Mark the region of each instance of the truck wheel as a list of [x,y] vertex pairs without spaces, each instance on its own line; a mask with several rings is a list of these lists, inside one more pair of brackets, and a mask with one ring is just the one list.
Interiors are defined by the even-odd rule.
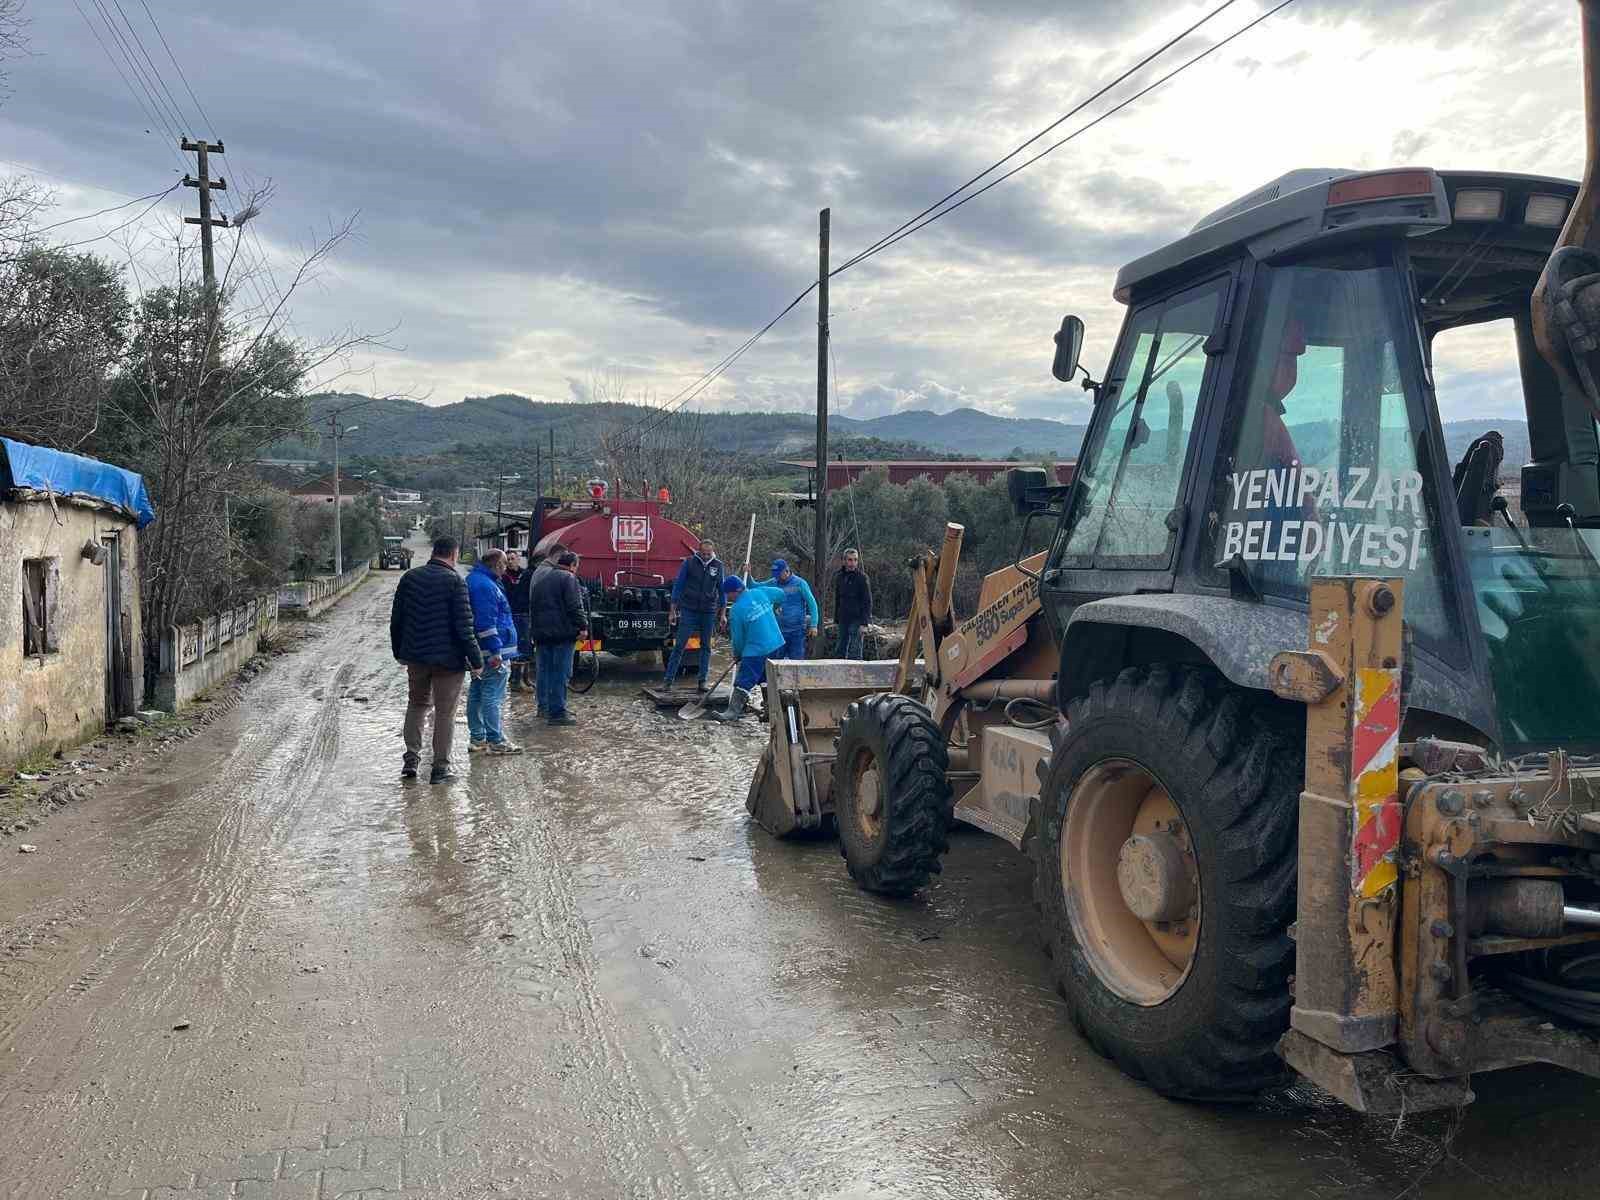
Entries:
[[1035,886],[1059,986],[1088,1042],[1130,1075],[1173,1097],[1218,1099],[1255,1093],[1285,1076],[1274,1047],[1288,1024],[1294,949],[1287,932],[1296,906],[1298,804],[1303,772],[1303,734],[1280,705],[1197,670],[1160,665],[1127,669],[1070,703],[1067,728],[1042,780],[1034,850]]
[[947,849],[953,802],[947,775],[948,757],[945,741],[927,709],[908,696],[889,693],[871,696],[851,704],[841,722],[833,771],[835,808],[841,849],[851,876],[864,890],[889,895],[906,896],[925,886],[932,875],[940,871],[940,857]]

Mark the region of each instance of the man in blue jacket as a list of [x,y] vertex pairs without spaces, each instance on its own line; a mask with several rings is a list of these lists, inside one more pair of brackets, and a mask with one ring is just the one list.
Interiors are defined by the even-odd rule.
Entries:
[[773,656],[793,660],[807,659],[807,637],[815,634],[820,626],[820,614],[818,604],[807,582],[792,571],[784,558],[773,559],[771,585],[783,591],[783,598],[778,617],[778,625],[784,641],[783,654]]
[[722,589],[724,565],[716,558],[713,540],[704,537],[694,553],[685,559],[679,569],[672,588],[668,621],[676,624],[676,642],[666,668],[665,686],[670,688],[676,683],[688,639],[699,636],[698,675],[698,691],[703,694],[707,689],[712,634],[720,619],[724,602]]
[[510,675],[510,661],[517,656],[517,633],[507,597],[499,579],[506,561],[505,552],[496,548],[486,552],[467,575],[467,588],[472,607],[475,635],[484,659],[484,671],[468,686],[467,719],[470,733],[469,752],[486,752],[496,756],[521,754],[522,748],[505,737],[502,728],[502,713]]
[[726,721],[736,720],[744,714],[751,689],[765,680],[767,659],[783,648],[784,640],[773,608],[783,602],[785,594],[781,588],[773,586],[757,586],[746,589],[740,577],[734,576],[726,579],[721,588],[732,604],[728,617],[730,640],[734,653],[739,659],[732,695],[726,709],[712,714],[715,719]]

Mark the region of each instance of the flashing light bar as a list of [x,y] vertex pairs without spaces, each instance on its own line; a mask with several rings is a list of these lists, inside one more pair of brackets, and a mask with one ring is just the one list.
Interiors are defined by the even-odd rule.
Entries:
[[1432,175],[1423,169],[1385,172],[1341,179],[1330,185],[1327,197],[1327,207],[1391,198],[1429,195],[1432,191]]
[[1532,194],[1528,199],[1525,210],[1524,217],[1525,224],[1544,227],[1560,227],[1566,219],[1568,204],[1568,199],[1563,196],[1547,194]]
[[1498,189],[1462,189],[1456,193],[1453,215],[1456,221],[1499,221],[1503,216],[1505,193]]

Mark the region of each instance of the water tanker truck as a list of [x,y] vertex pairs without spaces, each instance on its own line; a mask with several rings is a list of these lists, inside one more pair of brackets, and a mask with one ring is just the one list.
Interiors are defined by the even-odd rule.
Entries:
[[[607,493],[579,500],[540,499],[532,533],[534,553],[548,554],[557,542],[579,555],[578,575],[584,587],[590,617],[589,638],[578,645],[579,653],[647,654],[658,656],[664,668],[674,635],[669,625],[671,586],[682,561],[700,544],[698,535],[664,515],[665,502],[655,499],[631,499]],[[699,650],[698,639],[691,639],[685,666],[692,665]]]

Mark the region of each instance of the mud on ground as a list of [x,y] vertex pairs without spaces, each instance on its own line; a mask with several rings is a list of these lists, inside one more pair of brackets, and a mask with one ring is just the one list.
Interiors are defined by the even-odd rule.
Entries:
[[1026,862],[1003,843],[974,833],[956,836],[941,879],[916,901],[885,903],[853,888],[832,842],[775,843],[748,822],[742,803],[765,727],[680,722],[637,699],[642,670],[613,662],[592,693],[573,702],[580,726],[556,731],[529,721],[527,697],[514,697],[508,729],[529,751],[520,758],[466,761],[461,781],[443,788],[398,780],[404,678],[387,653],[388,575],[363,588],[328,616],[329,634],[278,659],[200,734],[119,767],[88,802],[63,808],[32,834],[40,853],[0,856],[0,1196],[874,1197],[1590,1196],[1600,1159],[1594,1083],[1540,1067],[1484,1078],[1472,1109],[1393,1122],[1358,1118],[1306,1086],[1246,1107],[1164,1102],[1091,1053],[1073,1031],[1040,953]]

